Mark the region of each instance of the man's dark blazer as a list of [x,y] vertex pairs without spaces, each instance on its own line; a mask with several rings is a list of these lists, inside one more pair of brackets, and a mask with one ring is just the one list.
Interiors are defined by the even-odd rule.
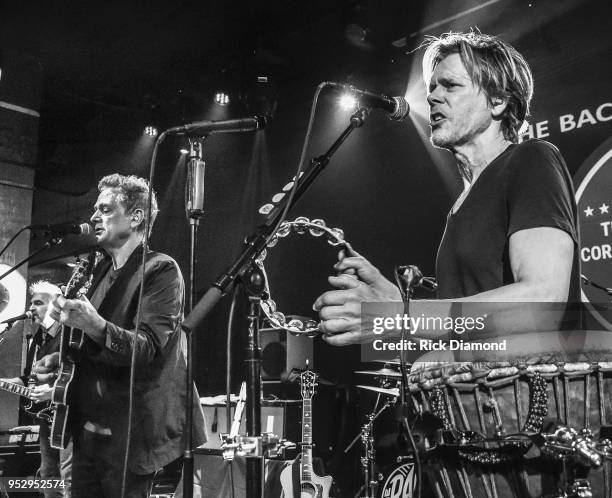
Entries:
[[[129,466],[131,471],[138,474],[148,474],[156,471],[182,454],[184,449],[186,364],[185,337],[180,327],[183,316],[184,286],[182,275],[176,262],[167,255],[147,251],[136,363],[132,433]],[[125,446],[128,406],[130,366],[141,276],[142,245],[133,254],[119,271],[98,308],[99,314],[107,321],[105,346],[101,347],[88,337],[76,364],[75,395],[71,408],[71,426],[78,428],[89,421],[111,429],[114,444]],[[206,439],[204,420],[198,396],[194,386],[194,445],[202,444]],[[112,264],[108,256],[96,266],[91,287],[87,293],[91,296]]]

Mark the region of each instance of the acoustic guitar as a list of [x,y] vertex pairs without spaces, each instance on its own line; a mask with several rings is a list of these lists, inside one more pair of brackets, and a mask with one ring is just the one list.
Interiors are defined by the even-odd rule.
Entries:
[[301,459],[299,464],[300,480],[300,489],[295,491],[293,483],[293,465],[288,466],[281,472],[280,479],[284,498],[328,498],[333,478],[330,476],[321,477],[315,474],[313,468],[312,450],[313,446],[312,441],[312,398],[314,394],[317,378],[317,374],[311,370],[306,370],[300,375],[301,395],[303,400],[302,415],[302,444]]

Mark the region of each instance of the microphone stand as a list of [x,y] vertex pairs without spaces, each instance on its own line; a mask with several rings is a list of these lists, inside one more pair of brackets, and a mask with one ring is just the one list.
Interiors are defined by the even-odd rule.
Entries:
[[[246,239],[246,246],[234,262],[209,288],[184,321],[182,327],[188,334],[203,321],[225,293],[232,289],[239,277],[244,283],[259,279],[252,274],[246,275],[247,271],[254,266],[257,256],[265,249],[267,240],[271,237],[284,216],[285,208],[291,209],[304,194],[317,177],[329,163],[333,155],[354,130],[362,126],[369,113],[368,108],[360,108],[350,117],[350,123],[347,127],[325,153],[311,160],[309,167],[295,181],[293,197],[289,195],[285,196],[268,215],[264,223],[257,228],[256,232]],[[260,372],[261,362],[257,329],[254,310],[254,300],[250,296],[249,329],[249,341],[248,354],[245,363],[247,374],[247,422],[249,433],[260,434],[261,401],[261,377]],[[253,464],[247,465],[247,484],[247,498],[255,498],[261,495],[262,470],[261,465],[256,465],[259,459],[252,458]]]
[[[186,194],[186,212],[190,226],[190,242],[189,284],[187,298],[187,310],[191,312],[195,298],[196,289],[195,282],[195,270],[197,259],[197,235],[200,219],[204,214],[203,208],[204,202],[204,168],[205,164],[202,158],[202,139],[190,139],[190,155],[188,163],[188,174]],[[183,498],[193,498],[194,467],[193,444],[193,339],[192,329],[183,327],[186,335],[186,357],[187,364],[186,379],[186,410],[185,445],[183,465]]]
[[[245,379],[247,388],[246,401],[246,423],[247,435],[256,438],[261,438],[261,402],[262,390],[261,367],[261,350],[259,346],[259,321],[260,303],[266,287],[265,276],[261,269],[255,264],[251,264],[240,280],[249,297],[248,324],[248,337],[245,360]],[[246,456],[246,496],[250,498],[263,497],[266,448],[262,445],[262,451],[253,456]]]
[[[409,415],[413,414],[408,405],[407,400],[409,396],[408,387],[408,379],[406,363],[405,351],[400,351],[400,362],[401,384],[399,394],[399,404],[395,409],[395,417],[400,429],[400,433],[403,432],[406,438],[410,443],[415,454],[414,456],[417,472],[417,498],[421,497],[421,478],[422,480],[420,458],[408,419]],[[395,278],[403,301],[404,309],[404,314],[409,317],[410,303],[414,290],[418,286],[420,271],[416,266],[409,266],[407,267],[399,266],[395,268]],[[401,342],[403,345],[405,338],[406,328],[402,326],[401,337]]]
[[4,279],[7,276],[16,270],[29,261],[37,255],[54,246],[61,244],[63,240],[61,237],[52,237],[51,239],[47,240],[43,246],[39,249],[33,253],[29,255],[24,259],[16,265],[10,269],[0,276],[0,280]]

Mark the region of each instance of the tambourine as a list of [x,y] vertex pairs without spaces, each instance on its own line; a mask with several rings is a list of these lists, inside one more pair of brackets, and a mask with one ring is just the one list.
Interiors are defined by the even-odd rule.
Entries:
[[[266,294],[269,298],[261,300],[260,305],[272,328],[283,329],[295,335],[306,335],[312,337],[320,333],[319,322],[312,320],[300,320],[296,318],[287,320],[286,315],[278,310],[275,302],[271,297],[268,281],[263,262],[267,255],[266,249],[257,258],[256,262],[264,274],[266,285]],[[343,229],[335,228],[329,228],[322,219],[316,219],[310,220],[306,217],[299,217],[292,221],[283,221],[277,231],[266,247],[271,248],[276,246],[280,239],[288,236],[292,233],[303,235],[308,233],[314,237],[325,237],[328,243],[333,246],[346,245]]]

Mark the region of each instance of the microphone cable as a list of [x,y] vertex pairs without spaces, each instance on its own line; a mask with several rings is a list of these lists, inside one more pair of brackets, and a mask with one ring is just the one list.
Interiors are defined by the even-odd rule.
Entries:
[[320,94],[324,88],[333,85],[329,82],[322,82],[317,87],[315,91],[310,111],[307,129],[304,139],[296,173],[293,181],[293,185],[290,191],[283,211],[274,229],[271,231],[266,240],[266,246],[274,236],[286,218],[296,192],[297,191],[298,181],[303,171],[307,150],[310,143],[316,110]]
[[[153,182],[159,146],[166,136],[165,132],[158,136],[154,146],[151,158],[149,180],[149,188],[145,218],[145,232],[142,245],[143,246],[140,273],[140,285],[137,304],[135,325],[130,366],[128,411],[128,420],[126,434],[126,442],[121,485],[121,498],[125,498],[127,479],[127,472],[129,461],[129,454],[131,447],[132,424],[133,408],[133,399],[135,379],[137,350],[138,346],[139,328],[142,320],[141,311],[144,289],[146,256],[148,245],[151,222]],[[182,331],[179,326],[180,333]]]

